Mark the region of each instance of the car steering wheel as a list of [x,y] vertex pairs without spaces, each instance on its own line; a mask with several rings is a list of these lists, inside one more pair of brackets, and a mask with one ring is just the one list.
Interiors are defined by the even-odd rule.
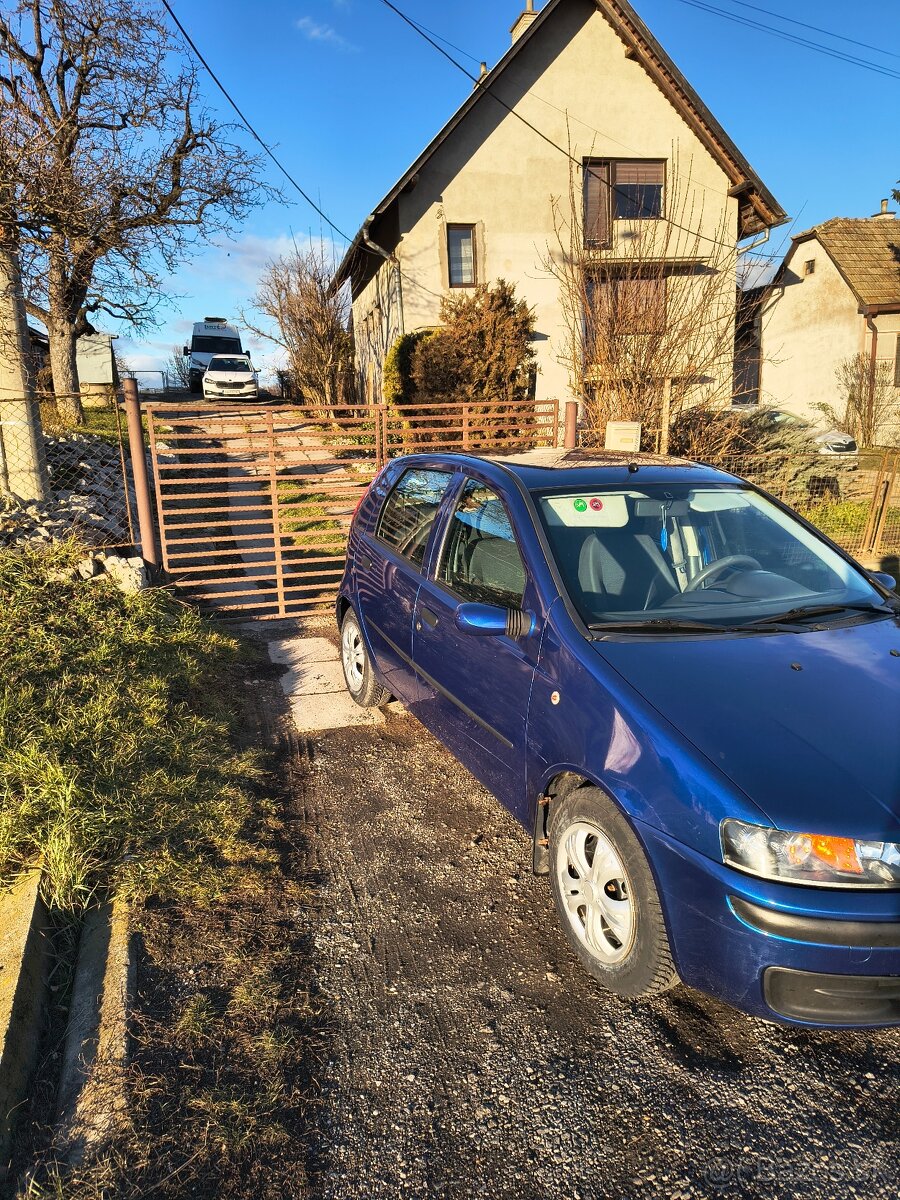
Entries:
[[755,570],[761,569],[761,564],[754,558],[748,555],[736,554],[726,556],[709,564],[698,573],[684,589],[684,593],[693,591],[709,580],[718,576],[721,572],[739,565],[743,567]]

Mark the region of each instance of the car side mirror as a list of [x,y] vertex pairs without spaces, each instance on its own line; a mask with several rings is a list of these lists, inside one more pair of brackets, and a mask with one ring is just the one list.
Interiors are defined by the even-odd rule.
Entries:
[[520,609],[509,609],[498,606],[478,603],[463,603],[455,611],[455,622],[458,629],[462,632],[478,636],[508,636],[516,640],[533,633],[536,623],[534,616]]
[[187,357],[190,356],[190,348],[187,346],[183,346],[182,352],[183,356]]
[[868,572],[871,578],[885,588],[894,592],[897,588],[897,581],[893,575],[883,572],[874,572]]

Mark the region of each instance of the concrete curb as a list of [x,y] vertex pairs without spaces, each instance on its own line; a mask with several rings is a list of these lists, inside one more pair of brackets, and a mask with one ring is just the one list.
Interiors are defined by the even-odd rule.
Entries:
[[80,1160],[87,1151],[119,1127],[126,1120],[125,1070],[128,1058],[128,1013],[136,987],[136,962],[127,906],[118,900],[91,911],[86,918],[79,945],[68,1028],[63,1053],[57,1104],[58,1129],[62,1152],[71,1163]]
[[5,1179],[17,1108],[26,1100],[38,1049],[47,993],[49,958],[46,934],[47,915],[39,895],[41,870],[33,869],[20,877],[11,887],[0,892],[0,1183]]

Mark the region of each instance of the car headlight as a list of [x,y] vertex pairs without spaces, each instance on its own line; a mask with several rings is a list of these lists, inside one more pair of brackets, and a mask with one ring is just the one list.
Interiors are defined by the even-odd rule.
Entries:
[[720,827],[723,861],[728,865],[765,879],[819,886],[863,888],[900,888],[900,843],[862,840],[798,832],[790,832],[754,825],[735,819],[724,819]]

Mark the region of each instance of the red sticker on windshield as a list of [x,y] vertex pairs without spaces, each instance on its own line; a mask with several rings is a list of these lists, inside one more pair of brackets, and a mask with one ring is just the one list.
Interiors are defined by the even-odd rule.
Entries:
[[601,511],[603,507],[603,503],[600,499],[595,497],[589,501],[590,507],[593,511]]

